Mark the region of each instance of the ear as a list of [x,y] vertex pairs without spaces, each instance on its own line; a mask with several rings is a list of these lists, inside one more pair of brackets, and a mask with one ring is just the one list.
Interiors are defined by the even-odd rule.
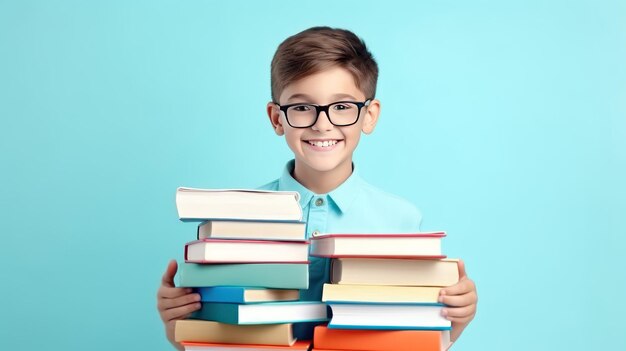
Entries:
[[367,109],[364,118],[363,116],[362,132],[366,134],[370,134],[373,132],[378,120],[380,112],[381,105],[379,100],[373,99]]
[[282,122],[280,118],[280,111],[277,105],[274,103],[270,101],[267,105],[267,113],[273,128],[276,134],[280,136],[284,135],[284,128],[282,124]]

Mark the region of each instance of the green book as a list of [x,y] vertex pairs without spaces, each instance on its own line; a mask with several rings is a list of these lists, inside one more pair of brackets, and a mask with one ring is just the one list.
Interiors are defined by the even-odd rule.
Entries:
[[261,264],[257,263],[251,264],[207,264],[181,263],[179,270],[180,275],[179,286],[184,287],[238,286],[257,287],[288,289],[308,289],[309,278],[308,275],[308,264],[304,263],[281,263]]
[[199,319],[213,321],[230,324],[265,324],[306,322],[328,321],[327,304],[317,301],[297,301],[295,302],[279,302],[248,304],[218,303],[208,302],[203,302],[201,309],[192,313],[190,319]]

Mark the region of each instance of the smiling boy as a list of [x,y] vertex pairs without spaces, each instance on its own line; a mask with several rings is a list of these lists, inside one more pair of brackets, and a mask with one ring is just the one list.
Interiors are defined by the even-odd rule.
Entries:
[[[313,27],[288,38],[278,47],[271,64],[272,101],[267,104],[267,113],[274,132],[285,139],[295,158],[288,162],[280,178],[262,187],[267,190],[279,190],[298,191],[301,196],[300,203],[303,209],[303,220],[307,222],[307,237],[327,233],[410,233],[419,231],[421,215],[417,208],[404,199],[387,193],[365,182],[358,173],[352,161],[353,155],[362,134],[373,133],[380,114],[380,103],[375,97],[378,69],[375,61],[362,40],[350,31],[325,27]],[[176,272],[176,263],[171,261],[165,273],[158,294],[158,307],[169,340],[180,349],[173,336],[173,328],[176,320],[185,318],[193,311],[199,309],[198,295],[174,286],[173,279]],[[441,290],[440,301],[447,305],[443,313],[452,323],[451,340],[455,341],[473,318],[476,312],[477,296],[475,285],[466,275],[462,260],[459,265],[461,279],[454,285]],[[301,292],[301,300],[321,300],[322,286],[329,280],[329,259],[311,257],[309,289]],[[302,323],[294,326],[295,335],[302,339],[312,338],[313,324]]]

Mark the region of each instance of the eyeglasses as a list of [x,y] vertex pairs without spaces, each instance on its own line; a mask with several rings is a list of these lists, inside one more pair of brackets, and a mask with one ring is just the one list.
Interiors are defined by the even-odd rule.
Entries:
[[349,126],[354,124],[358,121],[362,107],[368,107],[372,99],[369,99],[364,102],[344,101],[340,101],[325,105],[320,105],[300,103],[285,105],[282,106],[276,103],[280,110],[284,112],[288,124],[294,128],[308,128],[316,124],[321,111],[326,113],[330,122],[335,126]]

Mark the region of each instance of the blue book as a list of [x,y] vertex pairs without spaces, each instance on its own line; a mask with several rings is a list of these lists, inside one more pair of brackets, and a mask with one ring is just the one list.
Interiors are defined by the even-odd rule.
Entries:
[[328,321],[327,307],[325,303],[314,301],[297,301],[295,302],[282,302],[247,304],[215,303],[203,302],[201,309],[191,314],[190,319],[197,319],[213,321],[224,323],[244,325],[251,324],[271,324],[324,321]]
[[213,302],[236,303],[242,304],[249,303],[256,303],[278,301],[297,301],[299,298],[299,290],[287,289],[272,289],[249,287],[227,286],[219,287],[205,287],[197,288],[196,292],[200,294],[202,302]]
[[446,306],[439,304],[392,304],[386,303],[382,304],[370,303],[328,303],[332,311],[332,318],[328,326],[329,328],[346,329],[402,330],[451,330],[451,322],[441,315],[441,310]]
[[280,289],[308,289],[309,278],[308,273],[308,264],[304,263],[280,263],[228,264],[209,264],[179,263],[179,286],[184,287],[240,286],[273,288]]

